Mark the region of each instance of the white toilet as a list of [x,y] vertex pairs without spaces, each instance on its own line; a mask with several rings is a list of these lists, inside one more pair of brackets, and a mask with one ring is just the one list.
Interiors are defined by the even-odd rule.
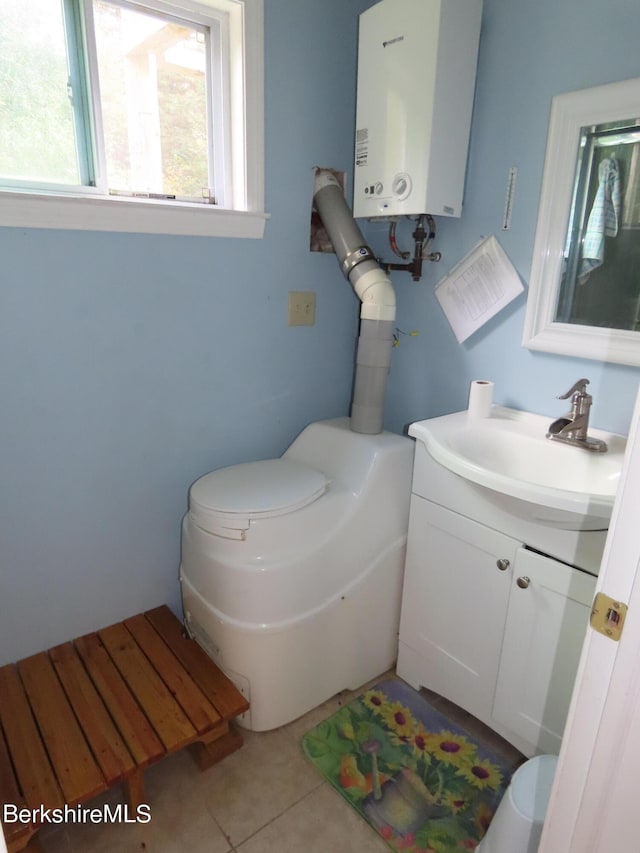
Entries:
[[180,579],[187,629],[249,699],[251,709],[239,719],[240,724],[255,731],[269,730],[290,722],[345,688],[356,688],[390,668],[395,661],[410,497],[414,440],[386,432],[370,435],[352,432],[347,418],[310,424],[280,458],[231,466],[205,475],[190,488],[189,510],[183,519]]
[[537,853],[557,763],[557,755],[541,755],[527,761],[516,770],[492,820],[486,835],[476,849],[476,853]]

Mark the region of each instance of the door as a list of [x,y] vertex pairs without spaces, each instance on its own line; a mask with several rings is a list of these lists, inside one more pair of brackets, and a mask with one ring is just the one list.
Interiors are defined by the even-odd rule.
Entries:
[[640,582],[640,538],[637,533],[640,502],[640,397],[639,393],[629,432],[628,446],[597,587],[630,606],[620,641],[615,642],[589,628],[583,649],[539,853],[594,853],[605,850],[634,851],[640,848],[640,811],[637,804],[637,770],[640,745]]
[[558,754],[568,711],[596,583],[595,577],[549,557],[521,547],[516,556],[493,712],[494,718],[532,745],[532,752]]
[[444,696],[486,722],[490,721],[509,593],[511,570],[520,542],[413,494],[408,539],[397,673],[414,686],[419,684]]

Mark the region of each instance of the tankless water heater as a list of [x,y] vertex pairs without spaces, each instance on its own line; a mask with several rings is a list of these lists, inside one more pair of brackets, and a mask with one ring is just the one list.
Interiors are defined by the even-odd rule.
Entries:
[[474,92],[482,7],[482,0],[382,0],[359,16],[358,77],[353,210],[356,217],[380,217],[427,214],[459,217],[461,210]]

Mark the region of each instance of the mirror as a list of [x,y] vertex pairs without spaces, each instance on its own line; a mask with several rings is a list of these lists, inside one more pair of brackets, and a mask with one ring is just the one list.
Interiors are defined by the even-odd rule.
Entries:
[[635,79],[556,96],[552,102],[540,204],[522,345],[532,349],[640,366],[640,79]]

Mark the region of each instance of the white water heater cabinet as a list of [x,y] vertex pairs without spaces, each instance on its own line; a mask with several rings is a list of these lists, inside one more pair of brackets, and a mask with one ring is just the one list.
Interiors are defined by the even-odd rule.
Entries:
[[355,216],[368,218],[426,214],[459,217],[461,212],[474,94],[483,0],[382,0],[359,16],[358,77],[353,209]]

